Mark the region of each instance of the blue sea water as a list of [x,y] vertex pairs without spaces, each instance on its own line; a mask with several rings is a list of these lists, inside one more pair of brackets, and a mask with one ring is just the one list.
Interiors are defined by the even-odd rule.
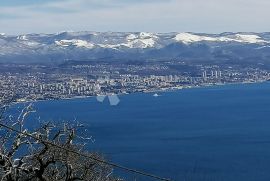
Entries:
[[[230,85],[188,89],[171,92],[164,92],[158,97],[154,97],[152,93],[140,93],[120,96],[121,103],[117,106],[110,106],[108,101],[101,103],[94,98],[75,99],[71,100],[43,101],[34,104],[37,111],[34,116],[44,121],[53,120],[59,121],[66,120],[76,120],[87,125],[87,134],[93,136],[96,142],[87,144],[90,150],[97,150],[105,154],[108,159],[128,167],[134,168],[176,180],[217,181],[270,181],[270,83],[261,83],[259,84],[250,84]],[[114,170],[131,181],[134,177],[138,180],[152,180],[144,177],[131,174],[125,174],[119,170]],[[36,120],[31,125],[38,124]]]

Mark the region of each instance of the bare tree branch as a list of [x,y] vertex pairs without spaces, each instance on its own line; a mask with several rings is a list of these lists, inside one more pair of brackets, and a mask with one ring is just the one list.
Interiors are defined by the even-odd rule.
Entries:
[[[82,180],[105,181],[113,181],[120,180],[111,176],[112,168],[104,163],[100,163],[95,160],[90,160],[77,154],[60,149],[59,147],[47,143],[49,141],[64,148],[85,154],[87,154],[94,158],[103,159],[102,155],[95,153],[86,152],[84,148],[84,144],[79,144],[78,139],[91,139],[75,134],[78,129],[84,126],[80,124],[72,125],[64,123],[61,127],[51,123],[47,123],[41,126],[37,129],[33,131],[28,131],[24,125],[29,115],[35,111],[30,104],[21,111],[18,117],[14,121],[14,117],[5,117],[4,113],[6,109],[2,105],[0,113],[0,122],[7,124],[15,129],[19,130],[22,133],[15,133],[0,127],[0,133],[1,137],[0,142],[0,175],[1,181],[33,181],[37,180],[44,181],[71,181]],[[30,135],[39,138],[38,141],[25,135]]]

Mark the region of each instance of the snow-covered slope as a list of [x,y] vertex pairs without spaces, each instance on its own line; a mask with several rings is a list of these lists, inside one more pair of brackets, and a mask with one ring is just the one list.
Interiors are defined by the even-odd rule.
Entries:
[[93,48],[94,46],[93,44],[83,40],[71,39],[73,40],[65,40],[55,41],[56,45],[66,47],[73,46],[82,47],[89,48]]
[[217,41],[217,38],[208,37],[206,36],[201,36],[189,33],[179,33],[181,34],[177,34],[174,39],[177,41],[185,43],[189,43],[203,41]]
[[248,34],[237,34],[236,33],[235,38],[234,40],[239,42],[250,43],[268,43],[268,41],[263,40],[260,36],[256,35]]
[[[159,37],[152,33],[140,32],[142,33],[132,33],[125,35],[125,34],[117,36],[115,36],[112,32],[111,37],[109,33],[108,34],[104,33],[93,33],[89,34],[89,37],[80,37],[83,36],[87,36],[84,34],[79,34],[79,37],[78,37],[78,33],[76,33],[76,37],[81,38],[82,39],[66,39],[56,40],[54,41],[57,46],[66,47],[74,46],[79,47],[87,48],[91,49],[96,47],[103,48],[119,49],[124,48],[135,48],[140,49],[151,48],[155,48],[156,45],[160,47],[162,46],[158,44]],[[26,40],[26,36],[19,36],[18,39],[25,40]],[[69,36],[73,36],[75,35],[70,32],[68,32]],[[58,36],[61,36],[61,33],[58,33]]]
[[[251,56],[260,56],[261,51],[268,52],[270,44],[270,33],[232,33],[230,32],[218,34],[190,33],[161,33],[139,32],[97,32],[87,31],[75,32],[70,31],[66,32],[61,32],[53,34],[29,34],[14,36],[7,35],[3,33],[0,34],[0,62],[10,60],[15,61],[24,59],[38,60],[46,61],[47,59],[60,61],[66,59],[95,59],[107,57],[122,58],[130,58],[134,57],[149,58],[167,58],[189,56],[199,56],[203,57],[207,54],[208,58],[214,55],[218,57],[239,56],[233,52],[239,52],[239,48]],[[224,55],[223,52],[229,52],[228,55]],[[264,58],[269,56],[265,54]],[[245,56],[238,55],[243,58]]]
[[260,36],[252,34],[237,34],[226,36],[206,36],[202,35],[200,36],[195,34],[187,33],[179,33],[181,34],[177,34],[174,39],[179,42],[182,42],[187,44],[197,42],[203,41],[226,42],[230,42],[249,43],[269,43],[269,41],[267,41],[263,40]]

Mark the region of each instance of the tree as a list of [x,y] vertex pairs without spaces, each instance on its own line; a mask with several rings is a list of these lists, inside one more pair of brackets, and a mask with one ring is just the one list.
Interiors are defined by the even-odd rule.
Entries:
[[6,116],[5,113],[7,108],[3,102],[1,104],[0,119],[0,177],[2,181],[32,181],[36,180],[45,181],[62,181],[88,180],[97,181],[113,181],[120,180],[112,176],[112,167],[108,166],[102,155],[97,153],[86,151],[84,145],[80,140],[89,139],[78,135],[76,133],[83,125],[78,124],[74,125],[65,124],[58,126],[52,123],[47,123],[34,130],[30,131],[25,128],[24,124],[29,114],[34,111],[31,104],[24,108],[16,119],[11,116]]

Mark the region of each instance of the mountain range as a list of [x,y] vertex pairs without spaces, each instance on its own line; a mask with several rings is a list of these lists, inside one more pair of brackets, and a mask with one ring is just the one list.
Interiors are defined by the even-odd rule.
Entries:
[[235,33],[229,32],[218,34],[194,33],[160,33],[138,32],[97,32],[85,31],[83,32],[63,32],[52,34],[38,34],[12,35],[7,35],[0,32],[0,63],[41,63],[60,64],[67,61],[94,61],[135,60],[148,60],[155,61],[175,59],[180,59],[190,61],[233,63],[270,64],[270,33],[266,32],[264,33],[243,32]]

